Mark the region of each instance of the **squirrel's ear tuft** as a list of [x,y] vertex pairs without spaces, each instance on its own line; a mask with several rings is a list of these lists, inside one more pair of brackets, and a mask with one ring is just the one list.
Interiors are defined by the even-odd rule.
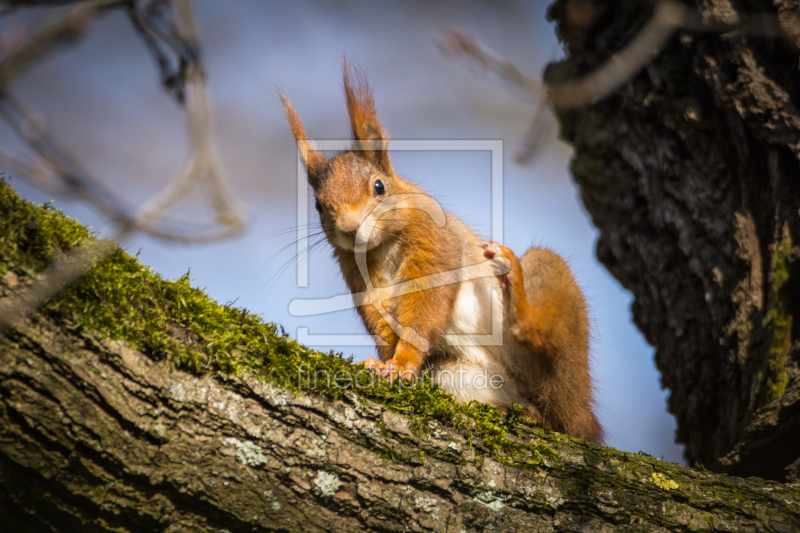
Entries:
[[354,67],[350,67],[343,57],[343,75],[346,103],[350,120],[355,150],[363,150],[362,155],[389,175],[393,173],[388,153],[388,136],[382,128],[375,109],[373,94],[363,73]]
[[288,99],[279,90],[278,95],[288,124],[296,141],[301,159],[307,170],[310,184],[315,185],[316,177],[327,162],[326,158],[316,149],[313,142],[308,139],[301,120]]

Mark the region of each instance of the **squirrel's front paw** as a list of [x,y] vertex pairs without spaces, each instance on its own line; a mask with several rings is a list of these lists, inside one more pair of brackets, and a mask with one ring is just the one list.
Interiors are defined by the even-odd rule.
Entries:
[[506,290],[509,284],[509,274],[513,263],[511,259],[515,257],[512,251],[506,247],[494,242],[485,242],[481,245],[484,250],[484,257],[491,260],[495,263],[495,274],[500,281],[502,289]]
[[364,367],[389,380],[392,381],[398,377],[406,379],[415,380],[417,376],[413,369],[405,368],[395,359],[391,359],[385,362],[380,361],[372,357],[370,357],[363,362]]

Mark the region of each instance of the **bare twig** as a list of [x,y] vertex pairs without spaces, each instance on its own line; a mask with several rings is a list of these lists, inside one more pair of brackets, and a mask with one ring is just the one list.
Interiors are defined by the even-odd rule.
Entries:
[[[92,176],[43,129],[43,124],[33,125],[29,112],[25,111],[19,102],[9,97],[0,101],[0,114],[28,144],[35,152],[40,160],[25,165],[19,158],[13,159],[5,154],[4,159],[23,170],[28,171],[24,176],[29,178],[38,161],[39,173],[43,172],[42,167],[51,169],[55,177],[56,188],[48,188],[49,191],[59,196],[83,201],[96,209],[120,227],[129,227],[133,230],[140,231],[164,240],[187,242],[208,242],[231,236],[240,229],[224,228],[220,231],[198,234],[193,225],[170,225],[170,221],[159,226],[153,225],[140,225],[133,213],[133,208],[124,200],[120,198]],[[37,180],[38,185],[45,185],[41,180]]]
[[607,97],[649,62],[654,55],[659,52],[664,45],[676,30],[683,27],[689,19],[687,7],[672,0],[663,0],[656,3],[654,15],[625,48],[614,55],[599,68],[583,77],[568,83],[549,84],[549,95],[555,107],[561,109],[580,107],[597,101]]
[[530,125],[518,147],[515,154],[515,161],[520,164],[527,164],[539,153],[546,144],[549,139],[549,135],[554,130],[555,123],[549,99],[541,99],[537,107],[533,118]]
[[499,76],[501,80],[520,90],[526,96],[531,96],[538,100],[548,98],[548,92],[543,83],[525,75],[511,62],[504,59],[485,48],[473,37],[465,33],[459,28],[452,26],[441,31],[435,42],[441,51],[446,55],[455,59],[464,60],[478,67],[482,70],[491,72]]
[[44,23],[31,35],[27,38],[25,44],[17,47],[0,61],[0,94],[4,93],[17,77],[24,72],[26,68],[46,54],[64,44],[74,42],[84,34],[89,27],[91,22],[101,9],[118,2],[108,0],[82,3],[72,8],[67,12]]
[[77,280],[93,266],[114,252],[118,246],[116,241],[120,241],[127,235],[129,231],[120,231],[113,240],[98,239],[89,241],[62,258],[55,261],[38,275],[34,283],[17,294],[0,300],[0,331],[9,327],[14,327],[31,314],[49,299],[68,285]]
[[140,225],[148,226],[158,221],[165,211],[187,196],[190,191],[204,182],[209,186],[210,198],[218,217],[218,221],[225,225],[240,226],[242,222],[238,214],[243,208],[230,191],[222,176],[211,134],[210,109],[205,82],[205,75],[199,54],[196,30],[189,0],[173,0],[180,39],[189,50],[194,50],[193,60],[186,76],[187,127],[191,151],[187,162],[180,176],[140,209],[138,219]]
[[[0,165],[60,196],[81,200],[98,210],[118,227],[114,240],[93,240],[56,261],[41,273],[33,284],[15,296],[0,300],[0,329],[17,324],[64,287],[74,281],[116,249],[116,243],[137,230],[161,239],[188,242],[206,242],[231,237],[241,232],[245,224],[239,214],[243,209],[223,180],[211,136],[209,99],[206,92],[204,72],[198,51],[198,42],[189,0],[173,0],[177,25],[166,30],[160,7],[166,3],[162,0],[151,2],[143,14],[133,2],[108,0],[85,0],[75,7],[49,21],[0,59],[0,115],[33,152],[35,157],[28,161],[0,145]],[[161,66],[163,86],[181,103],[186,102],[187,122],[191,151],[182,174],[135,215],[134,209],[86,171],[47,131],[43,120],[39,120],[9,93],[9,88],[22,71],[48,52],[83,35],[89,23],[101,8],[126,4],[132,20]],[[196,187],[206,183],[220,229],[198,233],[195,225],[180,225],[165,217],[165,212]],[[163,43],[178,56],[178,69],[174,73],[159,43]]]
[[547,136],[553,124],[551,103],[546,86],[541,82],[526,76],[512,63],[501,58],[480,45],[473,37],[467,35],[454,26],[441,32],[436,41],[437,45],[444,54],[455,58],[465,60],[480,67],[482,70],[492,72],[515,88],[521,91],[522,95],[536,103],[536,108],[533,119],[520,144],[515,155],[515,160],[522,165],[528,163],[546,142]]
[[[181,104],[185,104],[185,88],[187,72],[191,64],[195,62],[197,52],[196,48],[189,47],[180,39],[177,29],[168,21],[164,12],[169,2],[165,0],[153,0],[142,11],[134,1],[128,4],[129,16],[133,25],[144,41],[159,67],[162,85],[167,92]],[[177,57],[172,60],[170,52]]]
[[[51,170],[56,186],[45,189],[59,196],[83,201],[100,212],[118,226],[145,233],[163,240],[190,243],[205,243],[232,237],[241,232],[243,225],[228,225],[216,230],[199,231],[196,224],[180,223],[167,218],[158,223],[140,223],[134,213],[133,207],[125,200],[120,198],[85,170],[82,166],[47,133],[42,124],[33,124],[29,114],[18,101],[8,96],[0,102],[0,115],[35,152],[39,158],[27,164],[18,158],[0,152],[0,160],[9,163],[19,171],[25,171],[24,177],[31,178]],[[48,183],[41,179],[31,179],[34,183],[47,188]]]
[[101,211],[106,217],[121,224],[125,224],[125,202],[109,191],[82,169],[80,165],[47,134],[43,123],[31,118],[32,114],[24,109],[20,102],[7,94],[0,102],[0,114],[21,138],[40,156],[42,161],[53,170],[60,179],[58,193],[62,196],[83,200]]
[[[189,158],[181,175],[136,215],[135,209],[92,176],[48,133],[42,121],[33,119],[34,114],[28,111],[6,91],[0,91],[0,115],[35,154],[34,160],[28,161],[8,149],[0,149],[0,164],[54,194],[84,201],[97,209],[118,226],[146,233],[160,239],[187,242],[208,242],[238,235],[244,227],[243,208],[230,191],[222,177],[211,136],[210,111],[202,66],[199,58],[196,33],[188,0],[174,0],[178,24],[174,29],[159,33],[180,56],[187,90],[187,125],[191,146]],[[120,1],[102,0],[87,0],[86,6],[81,5],[56,18],[34,33],[7,59],[13,62],[0,61],[0,72],[18,72],[21,66],[29,64],[43,53],[65,42],[64,35],[79,21],[86,20],[88,9],[95,9],[101,6],[122,5]],[[204,229],[194,224],[180,223],[165,216],[165,211],[186,196],[192,189],[206,184],[211,204],[216,213],[216,228]],[[164,2],[156,0],[139,19],[147,21],[146,14],[160,13],[156,6]]]
[[[773,15],[744,16],[734,13],[726,20],[705,20],[700,14],[673,0],[656,0],[653,15],[627,46],[594,71],[580,78],[563,83],[543,83],[525,75],[511,62],[489,51],[474,38],[454,27],[443,30],[435,41],[445,55],[466,61],[484,71],[492,72],[521,92],[524,96],[537,102],[537,107],[532,121],[515,156],[516,161],[522,164],[529,162],[545,141],[553,124],[552,111],[581,107],[598,101],[610,95],[631,78],[659,52],[674,33],[679,30],[727,33],[732,32],[763,37],[787,37],[796,45],[800,40],[800,24],[796,15],[783,15],[780,19]],[[583,9],[580,14],[581,27],[590,23],[591,13]]]
[[449,55],[466,59],[485,70],[493,72],[509,83],[537,99],[546,96],[558,110],[584,106],[605,98],[616,90],[650,61],[652,57],[660,51],[675,31],[681,30],[703,32],[729,33],[735,31],[740,34],[767,37],[798,36],[798,17],[787,17],[783,20],[771,15],[735,16],[730,21],[704,20],[700,14],[673,0],[658,0],[655,4],[654,14],[627,46],[613,56],[596,70],[580,78],[564,83],[550,83],[544,88],[543,84],[522,74],[513,64],[488,51],[473,38],[456,29],[445,30],[439,40],[439,47]]

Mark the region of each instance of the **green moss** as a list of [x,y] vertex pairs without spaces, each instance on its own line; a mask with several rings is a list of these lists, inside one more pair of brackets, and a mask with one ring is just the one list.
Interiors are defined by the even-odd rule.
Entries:
[[[317,393],[336,399],[350,391],[411,418],[413,429],[422,434],[429,432],[432,421],[464,435],[470,445],[475,437],[480,438],[483,446],[503,462],[524,467],[541,464],[545,458],[556,459],[558,455],[539,439],[530,439],[531,432],[539,432],[515,410],[510,414],[477,402],[459,403],[427,378],[412,385],[404,381],[389,382],[353,363],[352,359],[335,353],[322,353],[303,346],[247,310],[219,304],[192,285],[188,274],[174,281],[166,280],[119,248],[77,281],[46,303],[39,313],[63,324],[76,334],[89,333],[125,341],[155,359],[198,373],[216,373],[225,378],[248,373],[285,389]],[[12,269],[24,283],[50,263],[54,253],[66,252],[93,238],[88,230],[49,205],[35,206],[22,199],[0,178],[0,277]],[[528,437],[519,440],[509,437],[524,431]],[[380,450],[382,457],[392,458],[392,450]]]
[[784,224],[780,241],[774,245],[770,259],[770,281],[769,306],[763,324],[770,334],[765,361],[757,373],[755,381],[756,392],[754,396],[756,408],[783,396],[789,381],[789,377],[787,369],[788,357],[792,342],[793,315],[791,310],[792,282],[792,275],[790,267],[790,256],[792,248],[792,241],[788,226]]
[[772,334],[768,355],[767,367],[763,378],[762,405],[781,397],[785,392],[789,379],[787,371],[788,353],[791,347],[791,335],[793,318],[790,308],[790,293],[789,288],[790,280],[789,257],[792,247],[791,236],[787,225],[784,225],[781,241],[776,245],[771,255],[771,278],[770,283],[772,307],[767,314],[767,318]]

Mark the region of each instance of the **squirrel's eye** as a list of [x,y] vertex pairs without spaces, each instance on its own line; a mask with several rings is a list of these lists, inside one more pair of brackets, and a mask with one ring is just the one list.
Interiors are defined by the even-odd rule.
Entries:
[[315,199],[315,206],[316,210],[320,213],[322,212],[322,207],[318,199]]
[[383,195],[385,192],[385,187],[381,180],[376,180],[374,186],[374,190],[376,195]]

